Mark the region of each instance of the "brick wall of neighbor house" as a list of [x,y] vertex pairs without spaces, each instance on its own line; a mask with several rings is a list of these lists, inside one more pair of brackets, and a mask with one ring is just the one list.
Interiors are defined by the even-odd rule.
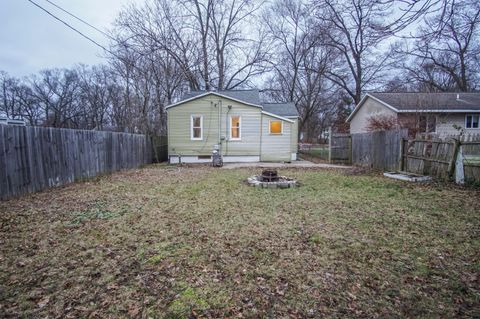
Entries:
[[350,122],[350,131],[352,134],[359,133],[363,133],[367,132],[368,121],[371,116],[380,114],[384,114],[388,115],[397,116],[396,113],[387,107],[373,99],[369,97],[365,101],[364,103],[356,113],[353,117]]
[[466,114],[439,114],[437,117],[437,123],[436,132],[439,136],[452,135],[457,135],[460,131],[454,128],[454,124],[455,125],[464,129],[465,134],[480,134],[480,129],[465,129],[465,118]]

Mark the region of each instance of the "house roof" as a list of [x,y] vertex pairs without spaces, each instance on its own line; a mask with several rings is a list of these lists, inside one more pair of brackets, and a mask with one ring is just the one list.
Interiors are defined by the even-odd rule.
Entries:
[[278,115],[286,117],[298,117],[299,115],[294,103],[288,102],[290,103],[264,103],[262,104],[263,108],[264,111]]
[[261,103],[259,91],[257,90],[223,90],[221,91],[193,91],[185,94],[177,103],[167,106],[167,108],[173,107],[206,95],[213,94],[218,96],[227,98],[250,105],[260,107],[266,112],[283,117],[298,117],[298,111],[293,103]]
[[[208,91],[211,93],[215,93],[218,95],[222,95],[228,97],[251,104],[259,105],[261,104],[260,100],[259,91],[257,90],[222,90],[220,91]],[[186,93],[179,102],[203,95],[209,92],[205,91],[191,91],[193,92]]]
[[253,103],[249,101],[238,99],[239,98],[233,96],[233,94],[228,95],[222,94],[224,91],[219,92],[209,91],[194,91],[184,95],[179,101],[173,104],[166,106],[166,109],[177,106],[196,99],[202,97],[210,95],[215,95],[219,97],[230,99],[239,102],[252,106],[262,108],[261,104]]
[[369,93],[369,95],[373,96],[400,111],[417,110],[444,111],[443,110],[480,110],[480,93]]
[[347,121],[351,120],[358,110],[364,103],[367,98],[372,98],[381,103],[395,112],[400,113],[429,112],[455,113],[476,112],[480,112],[480,93],[387,93],[373,92],[365,95],[348,118]]

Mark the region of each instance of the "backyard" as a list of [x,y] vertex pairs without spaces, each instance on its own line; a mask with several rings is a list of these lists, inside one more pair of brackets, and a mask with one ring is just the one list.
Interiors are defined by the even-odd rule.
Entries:
[[53,317],[76,318],[123,318],[264,317],[271,318],[300,317],[427,318],[480,317],[480,289],[479,190],[436,184],[424,185],[403,183],[372,174],[358,174],[354,171],[290,169],[280,172],[301,181],[301,187],[292,189],[259,189],[247,186],[243,181],[259,170],[249,169],[228,170],[205,167],[174,167],[166,165],[153,165],[140,169],[126,171],[6,201],[0,203],[0,318],[38,318]]
[[300,151],[300,157],[313,162],[316,163],[327,163],[329,159],[329,146],[324,144],[317,144],[311,145],[306,144]]

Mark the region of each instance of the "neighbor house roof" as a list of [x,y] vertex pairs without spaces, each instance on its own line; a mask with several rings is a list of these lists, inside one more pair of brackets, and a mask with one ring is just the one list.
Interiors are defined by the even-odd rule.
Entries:
[[258,90],[224,90],[220,91],[193,91],[185,94],[178,102],[166,107],[168,108],[179,105],[197,98],[213,94],[222,97],[228,98],[250,105],[260,107],[266,112],[272,114],[283,117],[298,117],[298,111],[293,103],[262,103],[260,99],[260,95]]
[[476,112],[480,112],[480,93],[367,93],[362,99],[348,118],[347,121],[350,121],[353,116],[369,97],[381,103],[392,110],[398,113],[431,112],[454,113]]
[[422,110],[441,111],[446,109],[451,110],[480,110],[480,93],[368,93],[371,95],[395,108],[400,111],[417,110]]

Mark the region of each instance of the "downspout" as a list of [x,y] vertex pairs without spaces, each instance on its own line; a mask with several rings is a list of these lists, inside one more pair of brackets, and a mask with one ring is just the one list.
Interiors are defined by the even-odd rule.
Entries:
[[222,152],[222,147],[221,130],[221,114],[222,102],[220,99],[217,104],[218,108],[218,137],[219,153],[221,157],[223,157]]
[[259,154],[259,160],[261,161],[262,144],[263,136],[263,114],[260,110],[260,137]]
[[227,108],[226,117],[226,127],[225,125],[226,131],[225,148],[225,156],[229,155],[228,154],[228,148],[229,140],[231,132],[231,128],[229,124],[229,120],[228,115],[231,109],[231,105],[230,104]]

